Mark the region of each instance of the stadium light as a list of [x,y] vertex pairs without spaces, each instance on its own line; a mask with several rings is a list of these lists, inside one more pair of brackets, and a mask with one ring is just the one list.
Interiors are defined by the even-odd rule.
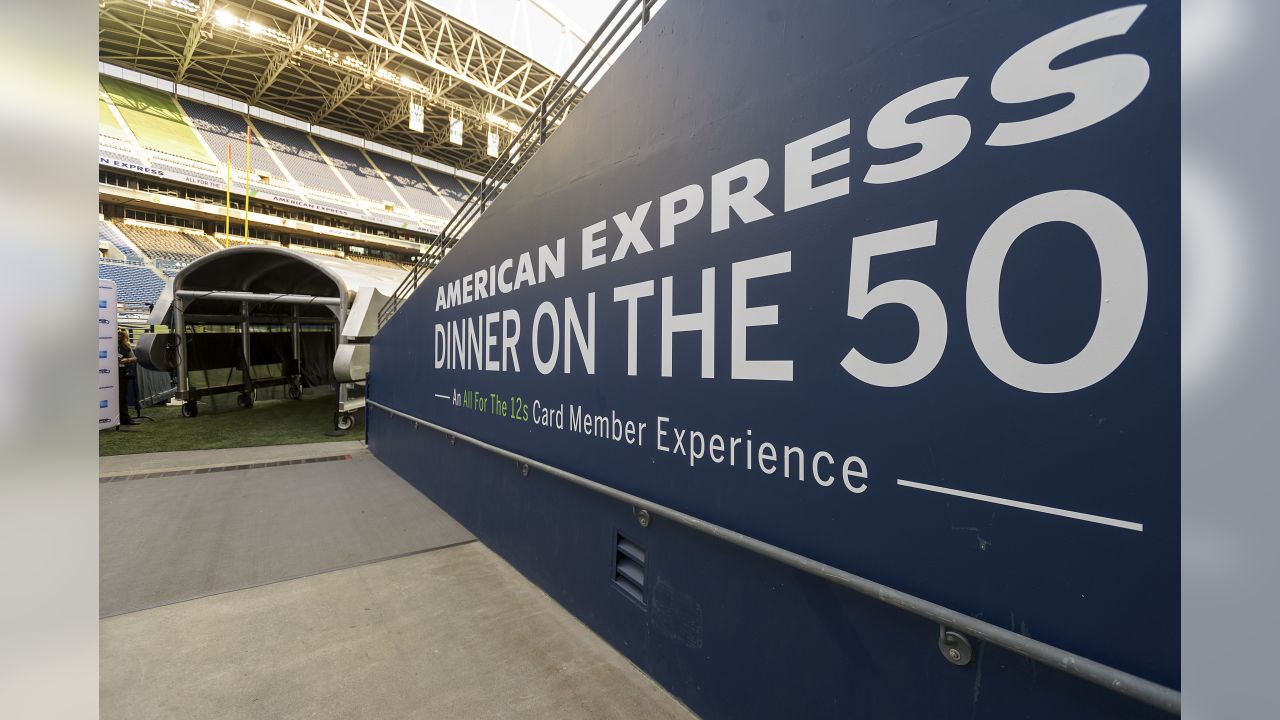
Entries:
[[237,18],[230,12],[224,8],[216,11],[215,16],[216,21],[219,25],[226,26],[231,26],[237,23]]
[[517,132],[521,129],[520,125],[510,121],[497,114],[491,112],[486,115],[486,119],[491,123],[505,128],[513,132]]

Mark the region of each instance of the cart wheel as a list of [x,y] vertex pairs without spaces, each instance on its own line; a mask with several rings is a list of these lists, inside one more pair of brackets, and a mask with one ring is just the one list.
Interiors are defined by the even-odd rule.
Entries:
[[340,412],[335,414],[335,426],[337,430],[344,431],[350,430],[354,426],[355,422],[354,416],[349,412]]
[[237,403],[241,408],[248,409],[253,407],[254,401],[252,394],[242,392],[237,397]]
[[181,415],[188,418],[195,417],[198,415],[198,406],[195,400],[188,400],[181,405]]
[[287,386],[287,395],[290,399],[297,400],[303,399],[303,389],[301,384],[291,384]]

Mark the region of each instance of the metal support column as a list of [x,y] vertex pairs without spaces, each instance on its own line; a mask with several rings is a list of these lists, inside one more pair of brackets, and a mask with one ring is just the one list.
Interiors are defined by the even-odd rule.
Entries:
[[176,364],[178,398],[184,402],[188,400],[188,390],[189,386],[187,375],[186,328],[184,312],[185,301],[181,296],[175,296],[172,303],[172,310],[174,321],[174,360]]
[[[345,305],[341,303],[332,309],[338,319],[334,329],[335,354],[338,347],[342,341],[346,310]],[[337,382],[337,405],[339,412],[346,412],[347,392],[348,388],[346,383]],[[336,374],[334,380],[337,381]]]
[[249,315],[250,310],[248,301],[240,301],[241,320],[239,324],[243,357],[242,374],[242,382],[243,392],[252,400],[253,382],[251,375],[251,344],[250,340],[251,330]]
[[302,364],[301,359],[300,320],[300,306],[294,304],[291,309],[292,319],[290,327],[291,343],[291,349],[294,362],[294,369],[295,377],[291,379],[301,386],[301,368]]

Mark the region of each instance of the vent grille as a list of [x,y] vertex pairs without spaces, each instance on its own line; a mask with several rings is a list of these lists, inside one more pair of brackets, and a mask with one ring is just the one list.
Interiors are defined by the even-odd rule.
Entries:
[[641,606],[645,606],[645,578],[646,554],[643,548],[618,533],[616,541],[613,584],[632,600]]

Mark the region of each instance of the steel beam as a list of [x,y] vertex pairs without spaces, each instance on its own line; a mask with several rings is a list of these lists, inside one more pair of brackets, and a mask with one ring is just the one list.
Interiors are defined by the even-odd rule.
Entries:
[[213,0],[201,0],[200,8],[195,20],[189,29],[184,47],[174,78],[174,82],[181,82],[184,78],[194,59],[197,48],[206,35],[214,16],[214,5]]
[[330,95],[326,98],[321,107],[312,117],[310,122],[314,124],[319,123],[327,116],[335,110],[365,84],[371,81],[379,69],[389,56],[386,50],[379,48],[374,48],[357,62],[365,65],[362,73],[348,75],[341,80]]
[[[268,3],[296,14],[306,16],[333,29],[402,57],[421,67],[444,74],[527,112],[533,112],[533,106],[495,86],[482,77],[477,77],[468,66],[458,63],[460,67],[453,67],[438,60],[438,55],[430,58],[404,42],[405,36],[397,37],[392,27],[394,18],[381,17],[382,35],[370,31],[368,21],[370,10],[382,14],[381,2],[371,4],[372,0],[357,2],[338,0],[304,3],[287,0],[263,0]],[[447,32],[451,38],[454,25],[446,15],[432,27],[437,33]],[[470,46],[479,42],[479,35],[472,30],[464,42]],[[420,13],[415,3],[405,3],[402,7],[405,13]],[[428,47],[427,38],[421,38],[423,50]],[[443,36],[439,36],[432,38],[438,47]],[[454,52],[450,54],[456,61],[461,58]]]
[[253,105],[258,104],[262,97],[283,71],[314,35],[316,24],[314,20],[306,16],[298,15],[294,19],[289,28],[289,45],[281,49],[277,55],[273,57],[248,99],[248,104]]
[[178,299],[185,300],[210,299],[216,300],[309,305],[343,306],[343,298],[311,295],[258,293],[237,291],[220,291],[178,290],[175,294]]

